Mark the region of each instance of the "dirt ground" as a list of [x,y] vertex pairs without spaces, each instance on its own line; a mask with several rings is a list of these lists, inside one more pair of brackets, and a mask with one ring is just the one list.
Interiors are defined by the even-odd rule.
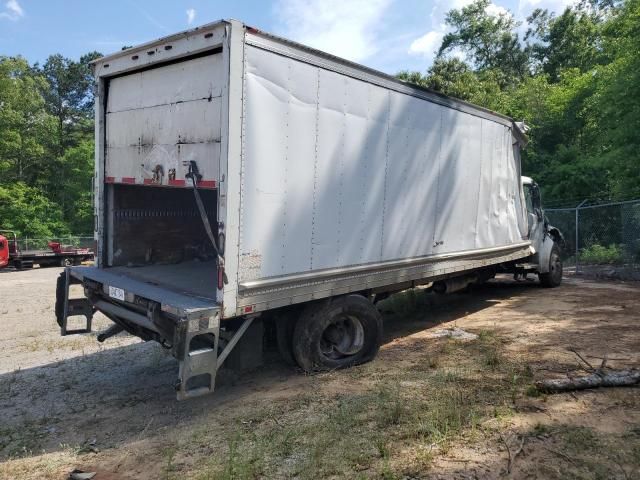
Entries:
[[[368,365],[309,377],[285,365],[273,353],[262,368],[244,374],[224,373],[213,396],[177,403],[171,387],[177,375],[177,363],[158,345],[121,335],[98,345],[94,334],[60,338],[53,311],[55,279],[61,268],[0,272],[0,479],[64,479],[74,469],[97,472],[95,479],[248,478],[546,478],[640,479],[640,390],[636,388],[605,389],[543,396],[532,386],[536,380],[584,373],[573,348],[595,365],[607,354],[611,368],[640,366],[640,283],[603,283],[568,277],[560,288],[549,290],[532,283],[500,278],[465,293],[439,296],[421,291],[406,292],[384,302],[385,340],[377,359]],[[435,335],[454,326],[477,335],[476,339],[460,340]],[[98,315],[93,323],[96,332],[109,323]]]

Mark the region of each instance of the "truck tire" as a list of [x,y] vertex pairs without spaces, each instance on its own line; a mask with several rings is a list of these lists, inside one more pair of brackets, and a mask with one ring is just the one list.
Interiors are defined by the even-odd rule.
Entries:
[[539,273],[539,280],[542,286],[548,288],[552,288],[557,287],[561,284],[563,271],[563,266],[559,248],[554,242],[549,259],[549,273]]
[[65,257],[61,259],[60,264],[61,267],[68,267],[73,265],[73,259],[68,257]]
[[293,353],[293,334],[298,317],[300,313],[299,309],[290,309],[276,316],[275,321],[277,348],[284,362],[291,366],[298,366],[298,365]]
[[65,272],[61,272],[56,281],[56,294],[55,307],[54,309],[55,313],[56,321],[61,328],[62,326],[62,321],[64,313],[65,289],[66,276]]
[[325,371],[349,367],[371,361],[378,352],[382,337],[382,319],[380,314],[370,301],[360,295],[348,295],[309,306],[297,321],[293,335],[293,354],[299,366],[307,372]]

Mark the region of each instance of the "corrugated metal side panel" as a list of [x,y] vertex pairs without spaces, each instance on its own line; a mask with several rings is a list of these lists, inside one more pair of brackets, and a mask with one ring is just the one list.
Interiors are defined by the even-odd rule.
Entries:
[[[519,189],[509,127],[270,52],[245,45],[245,115],[239,281],[243,281],[316,270],[516,243],[521,240],[513,201]],[[479,208],[490,212],[488,221],[478,221]]]
[[438,176],[440,161],[441,107],[406,95],[390,93],[390,124],[388,134],[388,152],[389,161],[386,179],[386,198],[384,210],[384,233],[382,259],[393,259],[420,256],[432,253],[435,230],[436,211],[438,188]]
[[[220,159],[222,88],[225,80],[221,54],[213,54],[110,79],[106,116],[106,177],[115,182],[144,184],[153,181],[153,171],[158,165],[162,167],[164,175],[158,183],[165,185],[177,185],[184,182],[184,176],[187,170],[183,163],[190,160],[196,160],[206,185],[217,181]],[[175,178],[169,178],[171,169],[175,170]]]
[[480,155],[481,135],[481,119],[452,109],[442,109],[441,157],[437,201],[437,215],[434,242],[434,252],[439,253],[469,249],[475,247],[476,223],[480,169],[483,159]]

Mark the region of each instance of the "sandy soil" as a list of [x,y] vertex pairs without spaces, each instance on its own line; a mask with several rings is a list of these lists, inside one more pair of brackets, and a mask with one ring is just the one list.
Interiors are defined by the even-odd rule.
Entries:
[[[48,268],[18,272],[0,271],[0,478],[64,478],[75,467],[99,472],[95,479],[174,478],[202,477],[201,459],[218,454],[214,447],[189,449],[182,440],[204,430],[225,439],[234,432],[228,418],[258,412],[271,405],[290,405],[311,392],[328,397],[363,390],[374,376],[406,372],[424,359],[424,351],[432,347],[434,330],[455,326],[471,332],[493,332],[501,341],[506,356],[530,368],[534,380],[582,373],[576,355],[567,349],[574,348],[596,365],[606,353],[613,368],[640,366],[640,285],[631,283],[598,283],[569,277],[559,289],[542,289],[536,284],[499,279],[468,293],[441,296],[429,295],[417,312],[399,320],[397,314],[385,315],[385,341],[378,358],[367,367],[308,377],[270,357],[264,367],[243,375],[225,374],[213,396],[177,403],[171,386],[177,375],[177,363],[159,346],[122,335],[98,345],[94,334],[60,338],[53,312],[55,280],[61,268]],[[510,415],[495,416],[496,428],[459,434],[445,450],[437,450],[428,467],[415,476],[435,478],[500,478],[640,478],[640,402],[637,388],[589,391],[549,396],[518,395],[509,406]],[[593,465],[582,468],[578,450],[586,441],[599,446]],[[615,442],[631,445],[630,454],[617,458]],[[109,323],[98,315],[93,323],[96,331]],[[394,451],[398,462],[404,461],[406,452]],[[363,477],[379,476],[364,470]],[[173,458],[180,447],[180,459]]]

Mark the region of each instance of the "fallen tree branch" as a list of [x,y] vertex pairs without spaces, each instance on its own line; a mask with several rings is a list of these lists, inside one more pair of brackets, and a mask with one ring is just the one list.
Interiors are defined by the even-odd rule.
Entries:
[[[502,442],[506,448],[508,455],[508,463],[506,473],[508,475],[511,473],[514,460],[523,450],[524,445],[526,437],[524,436],[521,437],[520,445],[516,451],[512,453],[508,443],[501,433],[499,435]],[[516,439],[517,441],[517,436]]]
[[568,461],[568,462],[573,464],[576,465],[577,463],[573,458],[562,452],[542,445],[542,448],[563,458]]
[[508,463],[506,473],[508,474],[511,472],[512,456],[510,448],[507,442],[503,436],[501,432],[499,435],[502,442],[506,448],[508,455]]
[[595,368],[576,350],[572,348],[567,349],[572,352],[581,360],[588,366],[591,371],[595,370]]
[[536,388],[543,393],[552,393],[565,392],[603,387],[618,387],[635,385],[640,383],[640,370],[635,369],[615,371],[606,371],[602,369],[597,369],[592,373],[585,376],[562,379],[543,380],[535,383]]
[[606,368],[608,359],[608,355],[609,354],[605,353],[600,366],[599,369],[602,370],[605,368]]
[[512,460],[509,465],[508,468],[508,472],[511,473],[511,469],[513,462],[516,458],[523,450],[526,437],[522,436],[520,444],[517,450],[514,452]]
[[604,357],[597,356],[593,355],[588,355],[589,358],[599,359],[600,360],[604,360],[604,358],[607,358],[608,360],[617,361],[628,361],[632,360],[630,358],[616,357],[608,357],[608,355],[607,355]]

